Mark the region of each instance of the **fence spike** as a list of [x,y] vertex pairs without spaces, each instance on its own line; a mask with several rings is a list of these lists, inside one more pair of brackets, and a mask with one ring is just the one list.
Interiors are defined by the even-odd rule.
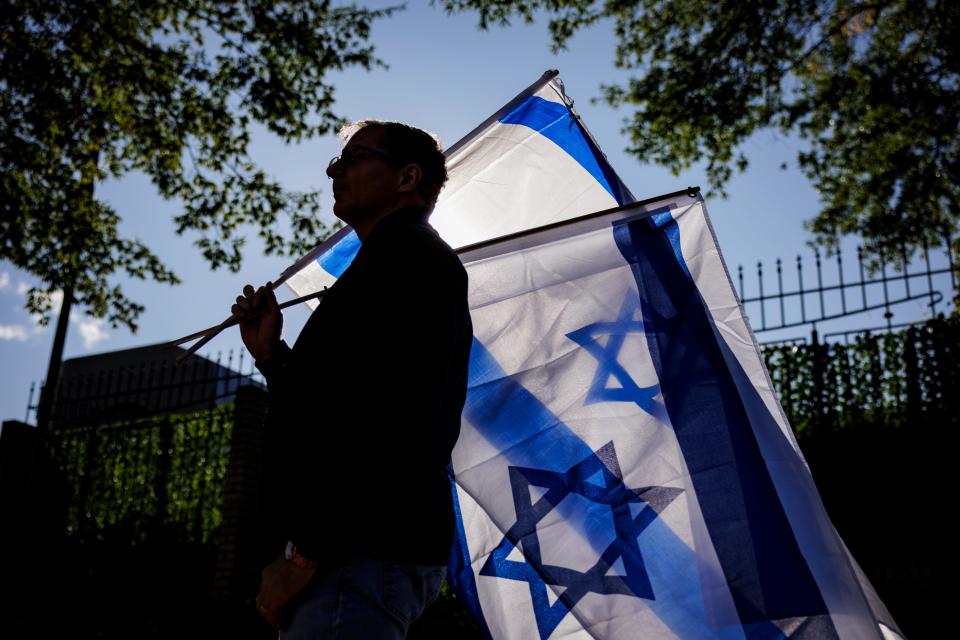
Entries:
[[881,279],[884,301],[884,316],[887,322],[888,329],[891,327],[893,314],[890,310],[889,302],[888,283],[888,278],[886,268],[886,261],[881,251],[879,256],[881,268]]
[[956,277],[956,268],[954,264],[953,240],[948,230],[946,234],[946,247],[951,279],[951,284],[955,292],[957,288]]
[[762,262],[758,260],[757,269],[760,302],[761,318],[761,329],[766,329],[765,314],[765,309],[762,272]]
[[29,415],[32,407],[36,384],[33,380],[30,385],[28,400],[25,414],[25,418],[24,422],[29,425]]
[[842,314],[846,314],[847,312],[845,297],[845,289],[843,275],[843,270],[841,252],[839,249],[837,252],[837,262],[839,282],[841,297]]
[[928,289],[928,293],[930,297],[930,301],[931,313],[932,317],[936,317],[936,299],[934,295],[932,277],[928,242],[925,237],[923,240],[923,251],[926,269]]
[[864,274],[864,269],[863,260],[864,258],[862,246],[857,246],[857,255],[860,280],[860,285],[862,296],[862,309],[866,310],[867,306],[866,282]]
[[817,277],[819,302],[820,304],[820,318],[822,319],[826,317],[822,279],[821,258],[819,250],[815,248],[815,262]]
[[778,294],[780,314],[780,323],[782,327],[786,324],[785,315],[784,299],[782,275],[782,260],[778,257],[776,260],[776,266],[778,285]]

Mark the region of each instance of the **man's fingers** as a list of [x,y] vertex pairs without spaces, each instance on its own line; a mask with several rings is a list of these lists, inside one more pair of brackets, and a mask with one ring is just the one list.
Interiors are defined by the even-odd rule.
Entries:
[[253,303],[255,308],[260,309],[264,307],[265,289],[264,287],[259,287],[256,291],[255,295],[253,297]]
[[271,309],[275,309],[279,311],[279,305],[277,300],[272,282],[268,282],[266,286],[268,293],[268,303]]
[[251,302],[241,295],[236,298],[236,304],[232,308],[232,313],[236,316],[246,316],[251,310]]
[[246,297],[251,298],[254,294],[254,289],[252,285],[248,284],[246,285],[245,285],[243,289],[243,293]]

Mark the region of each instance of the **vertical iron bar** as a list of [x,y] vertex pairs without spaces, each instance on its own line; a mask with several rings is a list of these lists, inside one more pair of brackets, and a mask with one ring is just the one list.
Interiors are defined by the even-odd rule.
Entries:
[[923,243],[923,250],[925,263],[929,298],[930,296],[931,317],[936,317],[936,300],[933,289],[931,268],[928,243],[925,237]]
[[[103,395],[105,373],[102,369],[97,375],[96,389],[94,395],[93,409],[95,413],[92,417],[95,419],[100,417],[99,414],[102,414],[104,408]],[[85,418],[91,417],[89,409]]]
[[847,311],[845,300],[845,289],[843,277],[843,270],[841,253],[838,249],[837,256],[837,261],[839,281],[841,297],[841,301],[842,311],[845,316]]
[[824,295],[823,291],[821,267],[821,262],[819,250],[815,248],[815,261],[817,276],[818,291],[821,315],[821,319],[825,317]]
[[26,409],[24,424],[29,424],[29,414],[32,408],[33,400],[33,396],[35,392],[36,382],[32,381],[30,386],[27,406]]
[[857,248],[857,255],[859,271],[861,292],[862,294],[862,310],[866,310],[867,306],[866,283],[865,278],[863,260],[863,249],[859,245]]
[[887,322],[887,327],[889,331],[891,328],[891,323],[892,313],[889,306],[888,283],[888,279],[886,271],[886,264],[882,254],[879,256],[881,268],[881,280],[883,291],[885,312],[884,316]]
[[84,398],[82,402],[78,401],[72,414],[72,418],[76,421],[81,420],[83,411],[89,408],[90,402],[92,402],[93,384],[93,374],[86,374],[83,379],[84,384],[82,394],[77,396]]
[[208,397],[212,399],[212,406],[215,406],[217,398],[216,393],[216,381],[214,377],[215,373],[211,371],[213,363],[210,359],[205,358],[203,384],[203,391],[204,397]]
[[103,401],[104,403],[104,408],[108,407],[116,402],[115,381],[118,386],[116,369],[111,368],[108,373],[107,378],[106,388]]
[[220,384],[222,377],[222,369],[221,365],[222,355],[222,351],[218,351],[217,355],[216,364],[216,383],[214,393],[215,397],[220,398]]
[[135,394],[132,394],[132,397],[136,403],[144,402],[143,406],[146,407],[148,403],[148,400],[142,400],[142,395],[144,387],[144,381],[146,373],[146,364],[142,361],[139,365],[139,369],[135,389]]
[[120,366],[117,369],[117,380],[115,400],[115,404],[126,404],[125,399],[126,394],[129,383],[129,377],[126,372],[124,367]]
[[762,262],[757,262],[757,267],[759,290],[759,295],[761,314],[761,328],[766,330],[765,315],[765,310],[762,275]]
[[243,385],[243,373],[244,353],[244,349],[239,349],[239,356],[238,371],[239,377],[237,386]]
[[910,298],[911,295],[910,291],[909,276],[908,266],[907,255],[905,247],[901,247],[901,258],[904,276],[906,297]]
[[802,272],[802,259],[799,254],[797,257],[797,266],[799,289],[801,312],[801,321],[806,323],[805,310],[805,305]]
[[226,383],[224,391],[226,395],[230,394],[232,390],[232,380],[233,366],[234,350],[231,348],[228,352],[228,357],[226,371]]
[[779,303],[781,322],[781,326],[786,325],[785,318],[784,298],[782,280],[782,261],[778,256],[776,263],[778,286],[779,294],[778,292]]
[[[164,364],[162,369],[160,378],[162,387],[161,398],[162,406],[171,407],[173,403],[172,399],[174,387],[175,389],[177,367],[173,366],[172,367],[169,362]],[[165,400],[163,400],[163,394],[165,391]]]
[[159,405],[159,395],[155,397],[153,393],[158,385],[157,380],[159,377],[157,374],[157,367],[155,362],[150,362],[148,374],[147,376],[146,403],[147,412],[152,414]]
[[[191,371],[191,378],[188,399],[188,404],[192,404],[196,401],[197,387],[197,381],[198,369],[200,358],[193,358],[193,365]],[[200,396],[200,403],[204,399]]]
[[951,285],[955,292],[957,289],[955,267],[953,258],[952,239],[948,231],[946,235],[946,244],[951,280]]

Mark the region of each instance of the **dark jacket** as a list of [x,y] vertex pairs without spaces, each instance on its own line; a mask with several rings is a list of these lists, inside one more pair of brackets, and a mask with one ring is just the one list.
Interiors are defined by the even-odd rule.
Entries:
[[424,564],[446,564],[452,543],[454,527],[451,490],[446,470],[458,434],[465,396],[472,328],[467,301],[467,275],[457,256],[427,223],[424,209],[414,208],[396,211],[376,223],[350,266],[324,296],[291,350],[284,344],[278,354],[259,366],[267,380],[271,398],[265,461],[266,494],[279,532],[286,532],[305,556],[332,563],[353,554]]

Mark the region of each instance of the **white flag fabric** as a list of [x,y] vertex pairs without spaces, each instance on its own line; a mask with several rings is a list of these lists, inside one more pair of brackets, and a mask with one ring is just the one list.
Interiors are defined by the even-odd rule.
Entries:
[[453,454],[459,544],[450,572],[454,585],[492,638],[898,638],[893,621],[849,555],[826,514],[797,444],[775,397],[756,344],[735,295],[698,193],[680,194],[469,250],[460,255],[468,270],[475,337],[461,435]]
[[[445,152],[449,177],[430,220],[431,224],[451,247],[460,247],[531,228],[610,208],[633,201],[633,197],[614,172],[573,108],[573,100],[566,95],[563,84],[555,71],[550,71]],[[351,263],[361,244],[355,233],[346,226],[284,272],[282,279],[298,296],[313,292],[333,283]]]

